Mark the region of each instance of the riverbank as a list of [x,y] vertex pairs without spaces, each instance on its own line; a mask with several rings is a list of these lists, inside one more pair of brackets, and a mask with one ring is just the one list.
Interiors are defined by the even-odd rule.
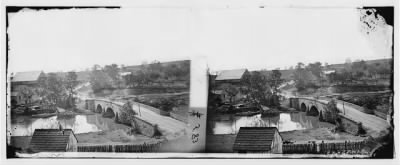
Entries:
[[[354,136],[350,134],[342,132],[338,133],[333,133],[327,128],[315,128],[313,129],[299,130],[284,132],[279,132],[282,137],[283,141],[290,141],[297,144],[302,144],[307,143],[310,141],[314,141],[319,142],[323,141],[328,143],[331,142],[355,141],[361,141],[367,138],[364,137]],[[206,151],[213,153],[233,153],[232,147],[236,138],[236,134],[231,134],[213,135],[209,134],[206,138]]]
[[333,133],[330,128],[317,128],[313,129],[299,130],[283,132],[280,133],[283,139],[283,141],[289,141],[298,144],[308,143],[310,141],[320,142],[325,141],[335,142],[348,141],[361,141],[365,139],[366,139],[366,137],[356,136],[343,132]]
[[[225,120],[230,117],[235,116],[252,116],[262,114],[262,112],[260,111],[249,111],[233,113],[223,112],[217,112],[216,110],[210,109],[208,111],[207,121],[214,120]],[[269,109],[264,111],[270,111],[275,113],[272,115],[265,115],[266,117],[271,116],[276,116],[282,113],[292,114],[293,113],[297,113],[302,112],[295,109],[286,107],[287,106],[282,106],[278,108],[277,107],[271,108],[267,108]],[[253,113],[248,113],[248,115],[242,115],[246,113],[247,112],[255,112]],[[268,113],[263,113],[266,114]]]

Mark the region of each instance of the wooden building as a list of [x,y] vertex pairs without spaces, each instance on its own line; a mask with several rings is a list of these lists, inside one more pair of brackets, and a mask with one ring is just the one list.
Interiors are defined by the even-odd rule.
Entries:
[[282,153],[282,144],[283,144],[281,135],[276,127],[241,127],[237,135],[233,146],[233,150],[234,152],[243,153],[275,153],[277,154]]
[[30,150],[34,152],[77,152],[77,144],[78,142],[76,137],[71,129],[35,129],[34,133],[31,140],[29,147]]
[[[224,70],[220,72],[217,74],[213,83],[213,91],[212,89],[213,94],[218,95],[223,102],[229,102],[236,103],[236,101],[243,99],[247,96],[246,95],[241,93],[242,92],[238,89],[243,86],[243,80],[245,76],[250,75],[250,72],[246,69],[238,69],[234,70]],[[228,85],[237,89],[238,93],[233,97],[229,96],[224,90],[224,85]]]
[[33,92],[29,92],[32,95],[27,95],[28,91],[23,90],[34,89],[39,85],[39,79],[46,75],[41,71],[30,71],[28,72],[18,72],[10,77],[11,79],[11,105],[27,104],[35,101],[40,99],[38,95],[37,95]]
[[228,83],[233,85],[237,85],[240,84],[244,76],[250,74],[248,70],[246,69],[237,69],[233,70],[224,70],[219,72],[221,73],[218,73],[215,79],[216,83],[219,84]]

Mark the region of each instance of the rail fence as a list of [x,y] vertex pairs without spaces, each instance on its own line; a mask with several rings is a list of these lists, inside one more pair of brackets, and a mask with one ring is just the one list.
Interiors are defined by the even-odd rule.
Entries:
[[319,154],[332,154],[336,153],[357,154],[363,154],[362,148],[363,149],[365,145],[365,141],[359,141],[355,142],[345,141],[346,142],[334,143],[321,143],[295,144],[283,144],[283,153],[286,154],[292,154],[296,153],[300,154],[304,153]]
[[138,153],[147,152],[158,152],[162,145],[162,142],[157,142],[159,143],[150,144],[130,145],[104,145],[82,146],[78,146],[77,150],[79,151],[77,152],[134,152]]

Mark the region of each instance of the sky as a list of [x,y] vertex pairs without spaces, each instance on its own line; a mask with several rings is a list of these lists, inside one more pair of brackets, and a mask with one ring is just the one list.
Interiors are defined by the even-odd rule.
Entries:
[[28,9],[9,15],[9,26],[7,30],[9,37],[9,66],[10,72],[41,70],[45,72],[80,70],[91,68],[94,64],[105,65],[115,63],[121,65],[138,65],[145,61],[150,62],[154,60],[163,61],[170,61],[200,57],[204,57],[212,71],[245,68],[252,70],[261,69],[284,69],[295,65],[299,62],[307,63],[319,61],[323,63],[344,63],[346,59],[356,60],[361,59],[365,60],[391,57],[392,35],[392,27],[382,23],[378,24],[373,31],[366,29],[360,20],[361,13],[357,8],[341,7],[326,8],[308,7],[228,7],[219,8],[153,7],[144,7],[140,8],[126,7],[119,9],[80,9],[58,10],[43,10],[39,11]]

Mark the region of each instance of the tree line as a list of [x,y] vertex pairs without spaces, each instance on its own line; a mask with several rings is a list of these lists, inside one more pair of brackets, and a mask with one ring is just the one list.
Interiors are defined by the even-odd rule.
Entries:
[[[296,89],[301,90],[311,87],[316,87],[326,85],[344,84],[348,85],[353,84],[367,84],[371,82],[375,82],[375,86],[377,84],[379,79],[385,79],[392,74],[392,69],[391,62],[385,63],[373,63],[369,64],[363,60],[358,60],[354,62],[347,61],[341,68],[332,68],[327,64],[324,66],[322,66],[321,62],[317,62],[306,65],[300,62],[296,65],[293,76],[296,83]],[[331,73],[323,73],[324,69],[334,71]]]
[[229,83],[225,83],[221,84],[219,88],[223,90],[226,95],[228,96],[231,103],[236,101],[232,99],[239,93],[246,96],[244,101],[248,103],[252,103],[258,106],[262,105],[271,106],[278,106],[279,102],[276,97],[279,91],[278,87],[284,82],[281,78],[281,72],[278,70],[274,70],[268,74],[264,74],[259,71],[253,71],[248,74],[244,74],[241,80],[240,85],[234,85]]
[[43,104],[49,104],[68,109],[72,109],[75,108],[75,96],[76,92],[74,90],[78,83],[77,78],[77,74],[72,71],[67,73],[65,77],[60,76],[55,73],[49,73],[46,75],[40,76],[38,80],[38,84],[36,87],[22,86],[17,86],[17,90],[25,101],[25,105],[31,101],[33,95],[36,95],[40,97],[39,101]]
[[[186,86],[189,86],[190,68],[190,63],[185,61],[186,62],[177,63],[166,65],[161,64],[159,61],[154,61],[149,64],[145,62],[141,65],[134,71],[129,71],[126,67],[122,66],[118,66],[117,64],[106,65],[103,67],[96,65],[93,67],[90,76],[90,82],[92,86],[93,91],[98,91],[103,89],[112,88],[128,88],[150,86],[164,86],[169,84],[173,84],[177,80],[184,81]],[[126,74],[119,74],[124,73]]]

